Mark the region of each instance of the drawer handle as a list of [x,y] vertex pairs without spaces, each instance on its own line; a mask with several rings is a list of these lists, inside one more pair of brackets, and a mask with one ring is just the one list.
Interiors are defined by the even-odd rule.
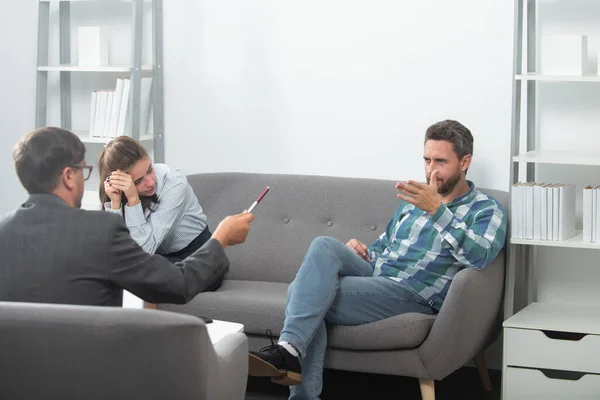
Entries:
[[574,371],[567,371],[547,369],[539,369],[539,371],[543,373],[547,378],[551,379],[560,380],[577,381],[587,374],[585,373]]
[[583,337],[587,336],[587,334],[572,332],[554,331],[542,330],[542,331],[548,338],[557,340],[580,341]]

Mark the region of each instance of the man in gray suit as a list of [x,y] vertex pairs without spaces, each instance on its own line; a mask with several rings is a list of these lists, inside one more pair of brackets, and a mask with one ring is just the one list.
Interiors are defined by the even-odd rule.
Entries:
[[148,254],[132,239],[120,216],[99,211],[80,210],[85,181],[89,176],[93,167],[85,165],[85,147],[76,135],[64,129],[47,127],[35,130],[21,139],[13,151],[16,170],[21,182],[30,195],[19,208],[0,217],[0,301],[14,301],[93,305],[122,306],[122,288],[147,301],[154,303],[185,303],[221,279],[228,270],[229,262],[224,250],[228,246],[245,242],[254,215],[246,212],[227,217],[218,225],[210,240],[185,260],[174,264],[161,256]]

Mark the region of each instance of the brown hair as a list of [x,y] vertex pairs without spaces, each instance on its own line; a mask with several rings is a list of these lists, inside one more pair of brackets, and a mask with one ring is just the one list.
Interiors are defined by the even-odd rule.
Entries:
[[444,120],[430,126],[427,130],[425,136],[425,143],[429,140],[443,140],[452,143],[454,151],[460,161],[466,155],[473,155],[473,142],[474,140],[470,130],[460,123],[453,120]]
[[67,167],[75,167],[83,161],[85,156],[85,147],[77,135],[65,129],[54,127],[43,127],[29,133],[19,140],[13,150],[13,156],[16,172],[22,184],[29,194],[52,193],[58,184],[62,171]]
[[[100,179],[99,194],[102,204],[110,202],[110,198],[106,193],[104,187],[104,183],[110,173],[117,170],[120,170],[125,172],[132,168],[138,161],[148,158],[148,154],[144,147],[139,142],[132,138],[127,136],[119,136],[108,143],[101,152],[98,163]],[[158,198],[156,193],[152,196],[140,196],[141,203],[144,210],[150,207],[154,203],[158,203]],[[122,194],[121,205],[127,204],[127,200],[124,194]]]

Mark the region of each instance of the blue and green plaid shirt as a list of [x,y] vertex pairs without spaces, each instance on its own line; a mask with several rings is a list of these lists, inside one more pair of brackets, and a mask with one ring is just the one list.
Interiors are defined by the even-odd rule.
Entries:
[[426,299],[433,308],[440,310],[454,276],[457,272],[466,267],[482,269],[491,263],[504,246],[506,230],[506,217],[502,206],[493,198],[477,190],[471,181],[467,181],[470,189],[467,193],[442,206],[433,216],[409,203],[402,202],[390,221],[385,232],[375,242],[368,246],[374,272],[373,276],[384,276],[396,281]]

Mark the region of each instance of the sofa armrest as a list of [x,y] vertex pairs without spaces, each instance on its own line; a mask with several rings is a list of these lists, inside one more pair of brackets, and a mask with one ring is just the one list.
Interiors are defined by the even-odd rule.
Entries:
[[242,333],[234,333],[225,337],[214,345],[214,349],[216,357],[210,364],[206,365],[208,372],[208,388],[207,399],[239,400],[243,400],[245,397],[248,369],[248,341],[246,335]]
[[498,328],[497,319],[501,308],[504,279],[505,263],[505,254],[503,250],[490,265],[483,270],[467,268],[461,271],[455,276],[441,310],[428,336],[419,349],[425,368],[433,379],[441,379],[461,367],[487,346],[493,330]]

